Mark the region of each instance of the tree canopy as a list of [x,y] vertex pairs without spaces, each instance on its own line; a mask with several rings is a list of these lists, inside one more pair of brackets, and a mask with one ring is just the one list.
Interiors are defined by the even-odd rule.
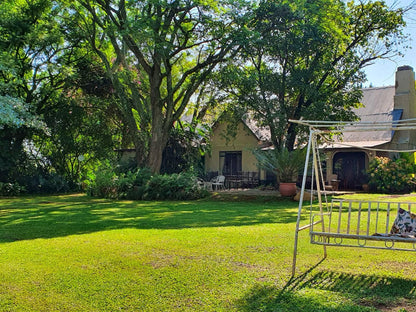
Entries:
[[289,119],[332,120],[351,120],[356,118],[351,109],[358,106],[361,96],[361,86],[365,79],[363,68],[378,58],[387,58],[398,53],[398,47],[405,38],[402,32],[404,9],[391,10],[382,2],[350,2],[346,4],[339,0],[295,1],[274,1],[264,0],[259,3],[258,7],[248,14],[250,36],[243,48],[241,59],[224,70],[224,85],[246,109],[271,130],[272,140],[276,147],[293,149],[296,140],[302,139],[302,131],[294,124],[288,123]]
[[233,56],[238,49],[233,37],[239,27],[235,20],[237,2],[203,1],[180,0],[176,1],[138,1],[80,0],[70,5],[67,12],[73,19],[76,26],[89,44],[89,48],[98,55],[114,88],[121,116],[131,140],[136,150],[138,165],[147,166],[154,172],[159,172],[163,150],[168,140],[170,131],[175,123],[180,120],[195,93],[219,63]]
[[[233,106],[240,111],[248,111],[261,123],[270,127],[274,146],[291,148],[302,136],[302,130],[287,122],[291,118],[301,118],[334,120],[355,118],[351,109],[358,105],[361,96],[359,88],[364,79],[363,68],[378,58],[387,58],[398,53],[397,47],[406,39],[402,33],[404,9],[389,9],[383,1],[345,2],[340,0],[250,1],[210,0],[150,0],[136,1],[114,0],[39,0],[27,1],[5,0],[0,3],[0,142],[5,148],[0,160],[10,168],[28,168],[11,160],[9,148],[18,149],[23,163],[26,146],[30,146],[41,155],[47,171],[59,173],[77,184],[116,148],[134,148],[136,152],[136,166],[149,168],[155,173],[159,172],[164,152],[177,154],[186,145],[191,146],[203,119]],[[10,172],[2,171],[2,177],[11,177]],[[193,152],[182,158],[193,157]]]
[[[66,39],[66,23],[59,15],[60,6],[50,1],[40,0],[30,1],[15,1],[5,0],[0,5],[0,123],[0,143],[2,147],[0,154],[0,161],[2,169],[2,180],[24,179],[23,175],[43,174],[48,171],[62,175],[73,182],[78,182],[82,177],[78,157],[80,153],[94,155],[98,148],[102,151],[112,144],[102,144],[107,137],[96,122],[80,135],[80,131],[101,115],[92,109],[91,101],[85,106],[85,98],[80,93],[80,79],[76,77],[76,73],[89,51],[82,51],[79,45]],[[105,117],[99,121],[104,125]],[[78,148],[83,144],[83,149]]]

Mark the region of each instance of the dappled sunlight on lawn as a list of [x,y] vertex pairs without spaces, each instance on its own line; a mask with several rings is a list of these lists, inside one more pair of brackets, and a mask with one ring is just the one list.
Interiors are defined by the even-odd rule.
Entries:
[[[307,231],[300,233],[297,273],[296,278],[290,278],[295,226],[298,203],[287,199],[267,201],[257,198],[249,200],[208,199],[193,201],[127,201],[90,198],[84,195],[65,195],[16,198],[0,198],[0,249],[2,275],[0,296],[3,310],[8,310],[4,298],[11,303],[19,302],[18,310],[24,311],[29,298],[36,298],[32,306],[45,306],[45,302],[61,302],[62,311],[89,311],[98,301],[101,311],[113,311],[123,309],[127,311],[290,311],[353,312],[398,311],[401,307],[411,312],[416,295],[416,274],[414,270],[414,254],[375,250],[330,248],[327,259],[322,260],[322,246],[310,245]],[[308,219],[307,211],[301,217]]]
[[271,202],[251,201],[211,201],[207,200],[189,201],[121,201],[91,198],[81,195],[65,195],[44,197],[0,199],[0,241],[12,241],[37,238],[46,238],[93,232],[111,229],[129,228],[148,229],[175,229],[196,227],[239,226],[266,223],[292,223],[296,221],[296,213],[297,203],[287,200]]
[[327,271],[309,272],[292,279],[283,287],[257,284],[238,302],[241,311],[280,311],[320,311],[324,312],[341,311],[372,311],[376,308],[382,311],[397,311],[401,309],[408,311],[415,311],[414,301],[416,292],[416,281],[410,279],[371,275],[351,274]]

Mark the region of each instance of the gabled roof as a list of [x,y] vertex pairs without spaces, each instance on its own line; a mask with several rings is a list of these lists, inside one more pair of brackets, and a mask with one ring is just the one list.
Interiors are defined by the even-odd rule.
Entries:
[[[403,109],[395,109],[394,104],[395,86],[389,86],[387,87],[367,88],[362,90],[363,94],[362,101],[363,106],[353,110],[362,122],[375,122],[375,123],[396,121],[402,119]],[[325,144],[326,148],[344,148],[353,146],[356,147],[373,147],[387,143],[392,140],[394,132],[390,130],[382,131],[345,132],[339,137],[333,139],[333,143],[329,144]],[[271,143],[271,136],[269,127],[260,126],[249,114],[241,119],[243,123],[248,129],[259,141]],[[218,119],[213,127],[220,120]]]
[[[259,126],[259,123],[251,117],[251,114],[246,114],[239,119],[242,123],[251,134],[259,141],[265,143],[265,142],[269,143],[271,140],[271,136],[269,127],[265,126]],[[222,114],[214,123],[212,126],[212,129],[215,129],[218,125],[220,123],[223,121]]]
[[[400,120],[402,115],[403,110],[394,108],[394,104],[395,86],[387,86],[389,87],[372,88],[362,89],[363,93],[362,102],[363,106],[354,110],[356,114],[362,122],[388,122]],[[370,132],[366,131],[360,132],[346,132],[337,140],[340,144],[335,143],[330,147],[335,148],[346,147],[342,143],[359,147],[371,147],[387,143],[391,141],[394,133],[389,130],[384,131],[376,131]],[[347,126],[345,130],[349,130]]]
[[249,129],[258,140],[264,142],[270,142],[271,138],[270,130],[269,127],[262,126],[258,126],[258,122],[249,117],[247,118],[243,118],[242,121]]

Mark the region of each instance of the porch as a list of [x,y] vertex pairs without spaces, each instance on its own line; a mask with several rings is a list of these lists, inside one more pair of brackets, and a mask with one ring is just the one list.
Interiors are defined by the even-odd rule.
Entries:
[[249,189],[258,187],[260,184],[259,172],[249,171],[241,171],[234,174],[226,173],[220,173],[217,171],[211,171],[206,173],[204,177],[202,177],[204,181],[211,181],[215,177],[219,175],[225,176],[225,180],[224,184],[226,189]]

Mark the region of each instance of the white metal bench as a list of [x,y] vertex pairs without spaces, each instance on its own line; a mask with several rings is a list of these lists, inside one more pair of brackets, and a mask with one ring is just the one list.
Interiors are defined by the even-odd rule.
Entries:
[[310,239],[312,244],[331,246],[354,247],[381,249],[416,251],[416,237],[411,233],[406,232],[402,233],[396,231],[397,233],[392,232],[392,227],[398,215],[398,211],[404,210],[411,214],[412,211],[416,212],[416,203],[412,202],[392,202],[370,201],[360,201],[337,199],[333,199],[329,205],[329,212],[321,214],[319,213],[313,214],[310,231]]
[[[416,229],[416,214],[413,220],[410,216],[412,211],[416,212],[416,203],[410,202],[357,201],[337,199],[332,200],[328,206],[322,199],[322,194],[326,195],[322,169],[318,149],[318,137],[329,146],[333,143],[326,136],[346,132],[401,131],[416,131],[416,119],[383,121],[381,122],[343,122],[321,121],[289,120],[292,122],[309,128],[309,138],[306,157],[296,225],[292,269],[292,276],[295,275],[299,234],[301,230],[309,229],[311,243],[323,245],[324,259],[327,255],[326,246],[358,247],[366,248],[416,251],[416,239],[414,233]],[[310,193],[314,193],[315,186],[318,202],[318,212],[314,212],[312,202],[311,204],[309,224],[301,226],[301,216],[311,153],[312,153],[312,184]],[[392,227],[396,218],[401,211],[407,212],[412,224],[412,232],[392,233]],[[406,150],[389,150],[344,144],[346,147],[366,150],[397,153],[404,152],[416,152],[414,148]],[[408,225],[403,224],[404,228]]]

